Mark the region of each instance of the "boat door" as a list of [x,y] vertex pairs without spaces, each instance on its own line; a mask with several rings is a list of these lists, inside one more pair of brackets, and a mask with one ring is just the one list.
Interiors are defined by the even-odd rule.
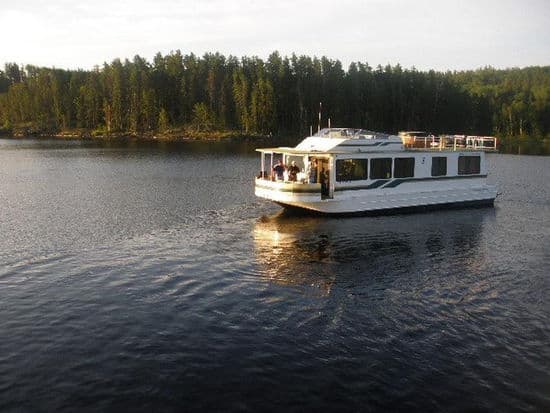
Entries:
[[334,188],[331,181],[331,163],[332,163],[330,159],[322,158],[318,158],[319,165],[318,163],[319,173],[319,181],[317,181],[321,183],[321,199],[333,198],[333,194]]

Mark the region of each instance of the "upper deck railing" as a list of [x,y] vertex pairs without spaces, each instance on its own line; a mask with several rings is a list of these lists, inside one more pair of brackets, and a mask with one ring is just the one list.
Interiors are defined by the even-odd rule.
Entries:
[[418,131],[410,134],[400,131],[399,135],[402,139],[404,145],[406,149],[439,150],[480,150],[493,152],[498,150],[498,141],[496,137],[486,136],[458,135],[443,135],[437,136],[424,134],[420,136]]

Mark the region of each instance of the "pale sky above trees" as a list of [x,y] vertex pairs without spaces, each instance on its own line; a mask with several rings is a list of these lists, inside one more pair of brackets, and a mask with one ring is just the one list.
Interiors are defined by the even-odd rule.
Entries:
[[371,66],[399,63],[403,66],[421,69],[452,70],[473,69],[489,65],[498,68],[550,65],[550,2],[546,0],[331,0],[225,0],[87,0],[27,0],[23,1],[0,0],[0,69],[6,62],[72,69],[89,69],[118,57],[131,59],[137,54],[149,60],[158,52],[165,54],[178,48],[184,53],[220,52],[225,55],[266,57],[276,49],[281,55],[300,54],[322,56],[340,60],[346,69],[351,61],[368,62]]

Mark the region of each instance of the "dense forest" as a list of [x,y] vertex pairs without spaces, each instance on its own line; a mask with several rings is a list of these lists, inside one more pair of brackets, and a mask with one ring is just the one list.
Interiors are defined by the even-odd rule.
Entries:
[[29,133],[54,134],[67,131],[97,135],[133,134],[140,135],[223,131],[237,131],[244,135],[302,136],[317,126],[320,101],[324,123],[330,117],[332,126],[351,126],[389,132],[401,130],[424,130],[436,133],[462,133],[499,136],[504,145],[512,145],[522,140],[542,143],[550,137],[550,66],[497,70],[490,67],[473,71],[449,72],[421,71],[388,65],[374,68],[365,63],[353,62],[346,71],[339,60],[293,55],[285,58],[275,51],[265,61],[257,57],[239,58],[208,53],[201,57],[176,51],[164,56],[158,53],[151,63],[136,55],[132,61],[119,59],[90,71],[46,68],[10,63],[0,73],[0,127],[7,133]]

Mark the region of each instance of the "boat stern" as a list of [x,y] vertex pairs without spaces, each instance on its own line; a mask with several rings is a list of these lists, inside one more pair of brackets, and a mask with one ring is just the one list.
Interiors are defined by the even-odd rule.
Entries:
[[255,179],[255,195],[259,197],[279,203],[296,206],[300,206],[307,203],[316,202],[321,200],[321,183],[292,182],[272,180],[268,178],[259,177]]

